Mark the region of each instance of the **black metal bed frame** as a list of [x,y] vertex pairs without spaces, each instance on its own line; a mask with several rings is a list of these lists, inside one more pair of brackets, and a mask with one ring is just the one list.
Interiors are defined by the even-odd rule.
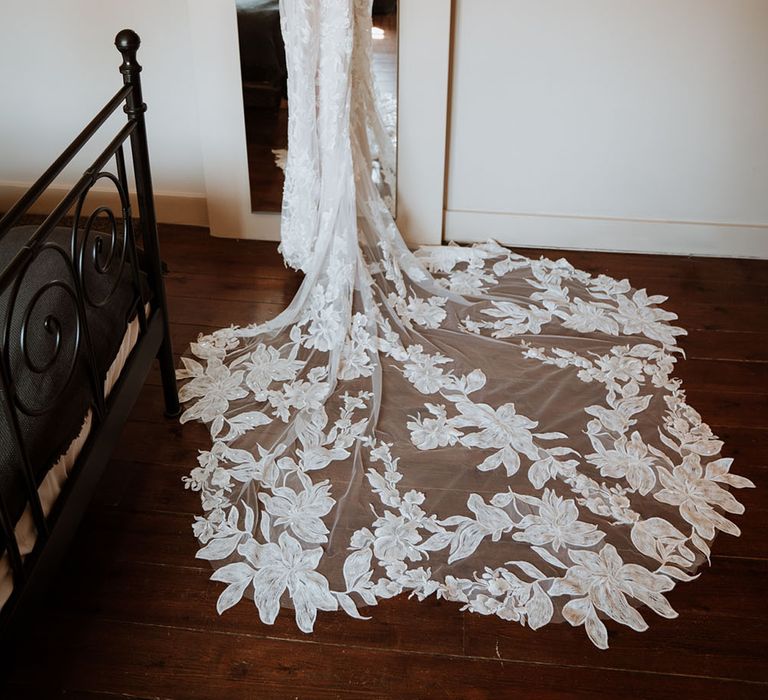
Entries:
[[[32,599],[45,588],[67,548],[155,358],[159,360],[167,416],[178,416],[179,407],[153,196],[139,65],[136,56],[141,41],[136,33],[126,28],[116,35],[115,44],[122,57],[121,71],[124,85],[45,172],[0,221],[0,238],[13,228],[74,157],[121,104],[128,121],[0,273],[0,294],[9,293],[9,305],[4,324],[0,328],[0,386],[3,390],[0,420],[7,420],[21,461],[12,467],[20,471],[37,534],[34,550],[27,557],[21,554],[14,530],[15,526],[0,492],[0,530],[4,535],[13,576],[13,593],[0,612],[0,644],[7,641],[8,629],[22,617]],[[20,426],[20,417],[47,415],[66,410],[66,388],[80,352],[86,357],[89,377],[89,398],[93,419],[91,431],[74,468],[48,517],[44,516],[34,472]],[[103,305],[106,299],[93,300],[84,284],[85,264],[91,264],[99,275],[116,264],[119,278],[131,271],[132,311],[139,323],[139,336],[117,382],[107,399],[104,393],[104,375],[97,369],[85,310]],[[72,357],[61,358],[63,321],[50,314],[44,318],[44,330],[52,336],[52,354],[44,363],[33,359],[27,346],[27,325],[43,293],[39,290],[21,309],[18,297],[31,263],[43,252],[53,250],[65,260],[68,278],[47,281],[40,290],[55,290],[71,302],[75,321]],[[25,359],[25,369],[38,377],[48,372],[57,361],[66,360],[63,388],[44,406],[31,406],[19,398],[10,360],[11,347]],[[119,218],[108,206],[97,207],[87,218],[81,233],[80,228],[85,200],[93,184],[104,181],[111,182],[119,196],[121,212]],[[138,218],[143,254],[136,245],[123,143],[130,142],[138,204]],[[48,236],[74,206],[69,251],[49,241]],[[110,225],[108,236],[91,236],[91,228],[99,217]],[[139,255],[148,281],[143,286],[139,277]],[[103,169],[114,159],[115,173]]]

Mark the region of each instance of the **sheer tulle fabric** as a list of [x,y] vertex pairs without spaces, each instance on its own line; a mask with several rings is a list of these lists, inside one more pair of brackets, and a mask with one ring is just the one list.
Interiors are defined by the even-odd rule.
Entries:
[[421,599],[431,595],[457,602],[463,609],[537,628],[557,620],[583,627],[594,645],[607,647],[606,618],[642,632],[649,614],[676,617],[664,594],[696,573],[718,531],[739,535],[730,515],[744,511],[729,490],[753,485],[729,472],[731,460],[718,456],[722,445],[691,407],[672,372],[677,357],[675,315],[659,308],[664,298],[631,288],[629,282],[580,272],[565,260],[527,259],[491,242],[470,248],[438,247],[409,252],[371,178],[374,157],[391,173],[392,148],[376,111],[370,64],[370,0],[282,0],[281,11],[288,60],[290,121],[281,249],[287,263],[306,272],[304,282],[289,307],[274,320],[258,326],[226,328],[197,340],[179,372],[186,409],[182,420],[203,420],[210,428],[212,448],[202,453],[185,486],[200,492],[204,513],[192,526],[201,546],[197,556],[214,564],[212,579],[224,584],[217,608],[222,612],[245,598],[256,604],[262,621],[271,625],[282,608],[292,608],[299,628],[311,632],[319,609],[360,617],[379,601],[405,592]]

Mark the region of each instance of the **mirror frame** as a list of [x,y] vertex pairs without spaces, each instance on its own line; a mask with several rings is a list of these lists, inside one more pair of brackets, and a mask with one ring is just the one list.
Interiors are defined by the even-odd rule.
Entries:
[[[409,244],[441,244],[443,235],[444,201],[451,33],[452,0],[399,0],[398,110],[397,223]],[[234,0],[188,0],[190,30],[196,78],[201,150],[207,196],[209,229],[212,236],[278,241],[280,229],[280,213],[255,213],[251,211],[236,9]]]

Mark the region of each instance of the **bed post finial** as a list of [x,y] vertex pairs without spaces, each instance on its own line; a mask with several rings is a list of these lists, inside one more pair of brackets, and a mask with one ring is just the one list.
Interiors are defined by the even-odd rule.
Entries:
[[136,55],[141,42],[140,38],[136,32],[130,29],[123,29],[115,37],[115,45],[123,57],[123,64],[120,71],[124,73],[128,70],[140,71],[141,67],[136,60]]
[[115,46],[122,55],[123,61],[119,69],[123,77],[125,85],[134,85],[134,100],[128,100],[125,110],[129,117],[136,115],[137,110],[142,112],[146,110],[146,106],[141,99],[140,73],[142,68],[137,59],[137,52],[141,43],[140,38],[136,32],[130,29],[123,29],[115,36]]

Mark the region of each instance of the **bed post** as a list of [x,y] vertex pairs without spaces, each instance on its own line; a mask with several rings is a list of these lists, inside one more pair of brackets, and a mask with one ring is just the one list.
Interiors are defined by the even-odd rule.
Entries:
[[129,119],[136,122],[136,128],[131,135],[131,148],[134,167],[144,247],[147,253],[148,273],[163,319],[163,340],[157,356],[160,365],[165,403],[165,415],[171,417],[179,416],[180,409],[170,335],[166,297],[162,274],[162,265],[160,256],[144,114],[147,108],[143,101],[140,77],[141,67],[136,58],[137,51],[140,45],[140,37],[131,29],[124,29],[116,35],[115,44],[123,59],[120,69],[125,84],[133,88],[126,98],[125,111]]

